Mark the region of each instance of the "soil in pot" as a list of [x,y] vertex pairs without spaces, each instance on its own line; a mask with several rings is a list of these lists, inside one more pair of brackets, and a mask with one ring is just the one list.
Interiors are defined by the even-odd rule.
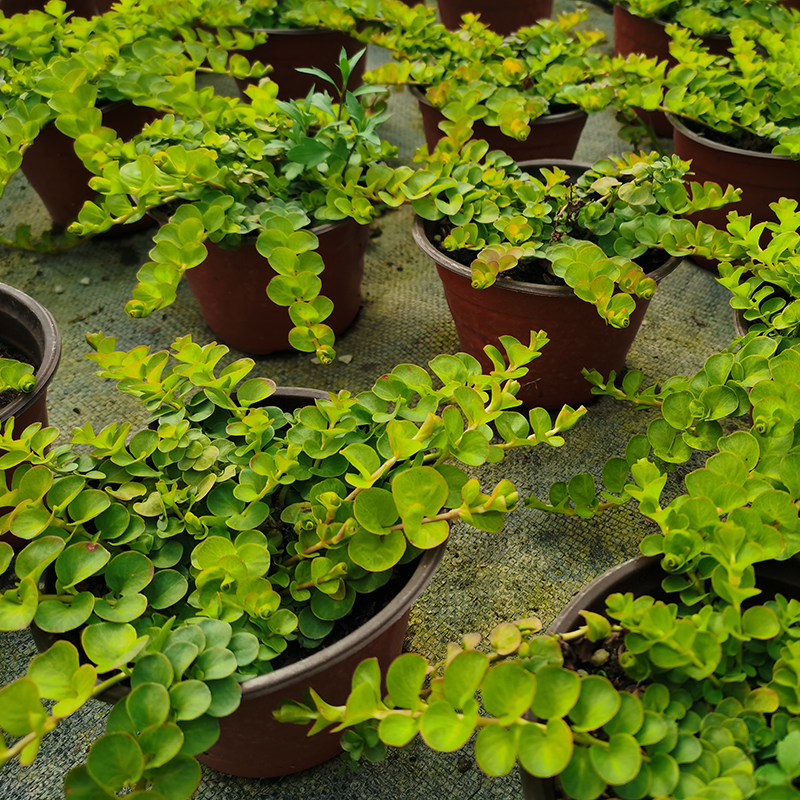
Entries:
[[[569,159],[573,157],[588,117],[586,113],[577,107],[563,106],[553,106],[553,113],[539,118],[531,122],[531,132],[526,140],[521,141],[503,134],[498,127],[488,126],[479,119],[473,124],[474,138],[487,140],[491,148],[505,151],[517,162],[539,159]],[[446,119],[438,108],[434,107],[424,93],[424,89],[412,87],[412,93],[418,102],[423,121],[424,134],[429,150],[433,150],[439,140],[445,136],[438,124]]]
[[482,22],[497,33],[507,36],[521,27],[533,25],[537,20],[550,17],[553,10],[553,0],[438,0],[439,13],[443,24],[450,30],[456,30],[460,27],[462,15],[468,13],[479,14]]
[[[53,123],[49,123],[41,131],[34,142],[24,154],[21,170],[44,204],[56,227],[63,230],[76,219],[85,202],[94,199],[96,195],[87,184],[93,176],[86,168],[74,150],[74,140],[59,131]],[[101,109],[103,113],[103,125],[113,129],[124,140],[128,140],[141,131],[144,125],[155,120],[159,114],[155,110],[123,101],[118,103],[111,103]],[[146,217],[136,223],[114,227],[104,235],[127,234],[155,224],[152,219]]]
[[[256,250],[255,237],[247,238],[238,250],[227,250],[207,241],[208,256],[202,264],[186,272],[186,279],[199,304],[202,316],[217,337],[231,347],[249,354],[262,355],[289,349],[288,335],[293,326],[287,308],[275,305],[266,295],[266,287],[274,272],[267,261]],[[319,253],[326,267],[320,276],[322,283],[321,294],[331,299],[334,305],[333,313],[325,322],[337,334],[343,332],[354,320],[360,309],[364,258],[369,239],[369,226],[363,226],[351,220],[311,229],[319,238]]]
[[[269,77],[279,86],[278,99],[285,100],[305,97],[314,85],[320,91],[332,91],[333,87],[313,75],[297,72],[297,68],[315,66],[338,82],[340,78],[338,64],[341,51],[343,47],[350,59],[364,46],[340,31],[313,28],[305,29],[271,29],[267,31],[268,37],[266,42],[248,51],[239,52],[251,62],[257,60],[272,67]],[[361,84],[366,59],[362,58],[355,67],[347,88],[352,90]],[[258,84],[256,79],[235,79],[243,99],[248,100],[245,90],[249,85]]]
[[[724,187],[730,183],[742,190],[742,201],[725,208],[699,212],[691,219],[700,220],[724,230],[727,223],[727,215],[732,209],[741,215],[752,215],[752,223],[777,220],[769,205],[782,197],[792,198],[800,201],[800,161],[794,161],[789,157],[771,153],[769,144],[760,140],[740,142],[739,146],[734,146],[730,137],[707,128],[696,126],[669,114],[669,120],[673,127],[675,152],[680,158],[692,162],[693,180],[698,182],[713,181]],[[698,263],[708,269],[716,270],[715,263],[698,259]]]

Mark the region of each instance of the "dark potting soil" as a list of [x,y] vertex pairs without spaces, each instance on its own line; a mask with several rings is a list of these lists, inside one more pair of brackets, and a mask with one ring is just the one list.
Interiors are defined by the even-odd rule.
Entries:
[[390,579],[381,587],[369,593],[357,595],[353,608],[349,614],[336,622],[332,631],[316,649],[303,648],[298,642],[290,642],[285,651],[270,663],[274,670],[293,664],[336,643],[365,624],[388,605],[409,581],[418,564],[418,558],[409,563],[396,566]]
[[[561,278],[552,274],[549,270],[549,262],[543,259],[533,258],[527,258],[521,260],[514,268],[502,273],[502,278],[519,282],[546,286],[567,287],[566,282]],[[466,249],[448,251],[443,248],[442,243],[448,233],[442,228],[433,238],[432,242],[440,252],[463,266],[470,268],[477,255],[477,251]],[[661,267],[669,257],[663,250],[653,249],[632,260],[647,274]]]
[[[21,362],[36,367],[37,365],[24,353],[18,350],[12,346],[0,340],[0,358],[14,359]],[[10,389],[0,393],[0,408],[7,406],[23,395],[24,393],[14,389]]]
[[749,132],[726,133],[720,132],[710,127],[691,120],[681,118],[682,124],[692,132],[715,143],[758,153],[771,153],[775,144],[773,140],[761,138]]
[[626,674],[619,663],[620,654],[625,651],[623,632],[612,632],[603,642],[593,642],[583,639],[567,642],[561,640],[561,648],[564,661],[564,667],[573,671],[578,671],[605,676],[618,691],[634,692],[640,685]]

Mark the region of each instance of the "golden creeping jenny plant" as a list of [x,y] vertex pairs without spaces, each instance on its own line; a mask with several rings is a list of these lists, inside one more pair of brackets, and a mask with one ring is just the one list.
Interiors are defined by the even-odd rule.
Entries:
[[[254,362],[244,358],[219,368],[227,347],[179,338],[169,352],[116,351],[114,338],[90,335],[99,376],[109,378],[150,413],[151,425],[132,434],[129,423],[113,423],[96,433],[89,422],[73,431],[70,444],[53,446],[59,431],[35,424],[19,432],[10,420],[0,436],[0,469],[5,471],[0,529],[26,542],[14,561],[12,547],[0,540],[0,572],[13,571],[13,586],[0,595],[0,630],[22,630],[33,623],[47,633],[78,635],[87,663],[81,665],[75,645],[61,641],[33,661],[27,675],[0,690],[0,728],[15,741],[0,740],[0,764],[14,758],[31,763],[43,736],[94,696],[128,679],[132,690],[110,712],[108,732],[92,747],[86,763],[67,776],[66,790],[95,798],[113,797],[127,786],[156,800],[184,800],[195,790],[201,774],[193,756],[211,747],[219,734],[218,718],[232,713],[240,702],[240,681],[272,670],[272,662],[290,646],[309,649],[320,645],[358,599],[386,584],[396,567],[445,542],[451,522],[458,519],[487,532],[498,532],[520,499],[514,485],[504,478],[486,493],[468,471],[475,466],[502,461],[510,448],[564,444],[563,434],[579,421],[586,409],[563,408],[554,421],[544,409],[517,412],[519,383],[547,338],[536,334],[527,345],[503,336],[503,349],[486,348],[493,367],[484,375],[477,360],[466,354],[436,356],[427,369],[404,363],[381,377],[370,390],[356,395],[343,391],[286,413],[271,402],[275,383],[250,376]],[[42,698],[57,701],[51,710],[42,707]]]
[[[637,499],[641,513],[661,528],[643,539],[642,553],[661,558],[663,599],[618,592],[606,597],[606,616],[582,610],[583,624],[569,633],[540,636],[538,619],[501,624],[489,637],[489,652],[479,651],[480,637],[472,634],[449,646],[446,657],[434,663],[412,652],[399,656],[386,671],[384,696],[378,662],[365,660],[355,671],[346,706],[332,706],[312,691],[310,704],[286,701],[275,715],[284,722],[313,723],[312,734],[332,726],[353,756],[380,760],[389,746],[403,747],[418,735],[435,751],[450,752],[463,747],[475,732],[475,760],[488,775],[507,775],[517,762],[536,778],[556,778],[564,795],[575,800],[595,800],[606,793],[625,800],[665,797],[733,800],[799,800],[800,791],[800,601],[775,594],[762,579],[769,562],[795,559],[783,572],[795,587],[800,538],[800,474],[796,433],[800,420],[800,350],[796,346],[779,352],[776,340],[752,335],[727,352],[714,355],[696,377],[674,380],[658,399],[654,390],[645,390],[637,401],[661,405],[663,423],[637,439],[604,475],[613,492]],[[685,491],[662,508],[666,428],[687,447],[668,461],[685,461],[694,450],[719,450],[685,478]],[[554,487],[549,510],[591,516],[606,509],[584,502],[587,481],[569,481],[570,502],[556,506],[567,485]],[[612,683],[598,664],[611,665],[603,645],[621,637],[624,644],[618,655],[624,683]],[[562,646],[576,644],[593,654],[582,674],[568,667]],[[718,421],[752,408],[752,426],[724,435]],[[623,389],[636,400],[637,385]],[[529,498],[525,503],[539,509],[544,505]]]

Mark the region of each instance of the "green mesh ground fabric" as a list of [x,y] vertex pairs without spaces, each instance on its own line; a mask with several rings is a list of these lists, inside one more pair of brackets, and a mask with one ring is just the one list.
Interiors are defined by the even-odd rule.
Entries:
[[[430,657],[443,656],[446,644],[468,630],[487,634],[499,621],[538,614],[546,625],[581,586],[613,564],[635,555],[647,525],[632,508],[622,508],[595,521],[555,518],[523,509],[512,514],[503,533],[491,535],[461,525],[454,527],[444,560],[433,582],[413,608],[406,646]],[[32,295],[52,311],[63,335],[63,359],[49,393],[50,421],[66,434],[89,419],[98,428],[117,419],[138,421],[132,404],[92,374],[92,363],[85,361],[84,333],[102,330],[127,348],[141,343],[160,349],[188,332],[202,344],[214,338],[200,318],[194,299],[183,284],[174,306],[147,319],[133,321],[122,312],[139,267],[146,259],[151,234],[146,232],[88,243],[60,256],[42,256],[0,249],[0,279]],[[314,363],[309,356],[290,354],[257,359],[256,372],[282,384],[360,391],[399,362],[425,364],[438,353],[457,351],[458,343],[440,283],[432,264],[418,251],[411,237],[412,212],[403,208],[375,222],[363,286],[363,309],[351,330],[338,339],[338,354],[344,358],[327,368]],[[384,763],[341,774],[338,759],[298,775],[268,780],[232,778],[207,769],[196,797],[201,800],[271,798],[286,800],[405,800],[432,798],[491,800],[521,797],[517,773],[490,780],[475,766],[470,745],[458,753],[434,755],[418,742],[391,754]],[[734,335],[727,294],[706,271],[687,261],[661,284],[627,361],[629,367],[643,370],[650,382],[696,371],[708,356],[726,346]],[[596,402],[562,448],[513,453],[503,464],[479,470],[486,482],[510,477],[523,495],[533,491],[544,497],[550,484],[586,469],[598,475],[606,458],[621,453],[630,434],[644,430],[650,416],[605,399]],[[0,775],[0,800],[51,800],[62,796],[61,777],[83,759],[92,741],[102,732],[107,707],[97,702],[67,721],[45,741],[39,760],[30,768],[7,767]],[[394,118],[384,126],[383,136],[400,147],[400,159],[407,162],[424,137],[416,104],[405,92],[393,96]],[[49,227],[49,219],[25,180],[15,180],[0,203],[0,223],[8,230],[21,221]],[[610,115],[589,119],[575,159],[588,162],[625,149]],[[4,684],[23,673],[35,651],[29,633],[0,634],[0,682]],[[611,37],[611,16],[590,4],[590,25],[603,27]],[[573,10],[576,4],[556,0],[556,10]]]

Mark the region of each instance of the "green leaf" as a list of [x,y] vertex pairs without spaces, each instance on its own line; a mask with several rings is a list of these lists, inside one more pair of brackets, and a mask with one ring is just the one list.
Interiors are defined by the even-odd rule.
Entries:
[[606,788],[606,783],[597,773],[593,766],[589,751],[578,746],[573,752],[572,758],[560,776],[560,780],[566,794],[574,800],[594,800],[601,795]]
[[521,666],[518,662],[508,661],[491,668],[483,681],[481,692],[484,707],[489,714],[501,718],[510,718],[520,716],[530,708],[536,688],[536,678]]
[[355,564],[371,572],[381,572],[389,569],[400,561],[406,550],[407,540],[402,530],[396,530],[384,535],[378,535],[365,530],[359,530],[350,539],[348,545],[348,555]]
[[56,574],[59,582],[63,588],[70,588],[85,580],[100,571],[110,559],[110,554],[101,544],[90,542],[79,542],[67,546],[56,561]]
[[202,776],[200,764],[194,759],[184,754],[177,756],[163,766],[148,772],[148,776],[152,782],[152,790],[160,793],[170,800],[188,800],[194,793]]
[[78,594],[73,598],[71,603],[63,602],[59,600],[45,600],[39,603],[34,619],[37,625],[44,631],[51,633],[62,633],[79,628],[87,622],[93,611],[95,598],[91,592],[87,591]]
[[185,576],[176,570],[167,569],[156,572],[152,580],[145,588],[143,593],[152,608],[159,610],[172,606],[183,598],[188,590],[188,582]]
[[548,665],[543,667],[536,672],[536,690],[531,709],[536,716],[546,720],[562,718],[570,712],[577,702],[581,692],[581,680],[575,672],[553,665]]
[[479,730],[475,743],[475,756],[479,766],[487,775],[495,777],[506,775],[512,770],[516,762],[517,752],[517,745],[515,732],[496,725],[490,725]]
[[202,681],[190,679],[174,685],[170,690],[170,701],[177,721],[195,719],[206,712],[210,706],[212,698],[210,689]]
[[35,582],[30,578],[26,578],[21,581],[16,589],[10,589],[0,596],[0,630],[12,631],[26,629],[36,615],[39,594]]
[[170,696],[166,687],[160,683],[142,683],[133,688],[125,700],[128,713],[136,729],[141,730],[151,726],[159,726],[166,722],[170,711]]
[[428,663],[423,657],[413,653],[408,653],[398,656],[391,664],[386,675],[386,687],[393,703],[397,707],[413,710],[417,708],[419,701],[419,695],[427,675]]
[[184,735],[184,741],[181,752],[186,755],[193,756],[204,752],[212,747],[218,739],[220,734],[220,727],[217,719],[207,715],[203,715],[193,720],[182,720],[177,723]]
[[781,624],[775,612],[764,606],[753,606],[745,610],[742,615],[742,624],[743,632],[752,638],[767,640],[775,637],[781,632]]
[[81,641],[84,651],[89,659],[96,664],[98,673],[104,673],[123,666],[133,659],[147,644],[148,640],[147,636],[138,637],[136,630],[132,625],[107,622],[88,625],[81,634]]
[[37,721],[41,721],[45,714],[40,698],[39,690],[35,682],[29,678],[20,678],[0,689],[0,727],[15,737],[23,737],[35,729]]
[[489,667],[489,659],[485,654],[472,650],[459,653],[448,665],[444,677],[444,694],[448,702],[456,709],[463,708],[466,702],[473,699],[483,680]]
[[395,747],[403,747],[410,742],[419,731],[419,720],[400,714],[393,714],[380,721],[378,728],[378,734],[380,739],[386,744]]
[[126,551],[115,556],[109,563],[105,572],[106,583],[111,590],[119,595],[133,594],[141,592],[150,582],[154,573],[154,567],[149,558],[135,551]]
[[440,752],[452,752],[464,746],[474,731],[474,721],[477,717],[477,702],[471,714],[465,714],[462,719],[448,703],[443,701],[434,703],[426,708],[420,719],[420,733],[426,744],[434,750]]
[[620,696],[607,678],[597,675],[590,675],[581,680],[580,695],[576,704],[568,714],[573,722],[573,729],[579,731],[590,731],[601,727],[610,721],[617,713],[621,705]]
[[172,722],[150,727],[141,731],[139,738],[139,745],[143,753],[148,770],[162,766],[168,762],[180,753],[184,743],[184,733],[178,725]]
[[95,781],[108,790],[116,792],[124,787],[133,785],[141,778],[144,767],[143,755],[135,739],[125,732],[115,732],[104,735],[94,743],[89,752],[86,765],[88,772]]
[[600,777],[607,783],[615,786],[624,784],[633,780],[638,773],[642,762],[642,757],[639,744],[632,735],[625,733],[614,733],[607,742],[590,746],[589,751],[592,764]]
[[540,778],[548,778],[561,774],[572,758],[573,748],[572,731],[562,718],[553,718],[543,727],[536,723],[530,723],[523,726],[520,733],[519,746],[519,756],[521,764],[531,774]]

